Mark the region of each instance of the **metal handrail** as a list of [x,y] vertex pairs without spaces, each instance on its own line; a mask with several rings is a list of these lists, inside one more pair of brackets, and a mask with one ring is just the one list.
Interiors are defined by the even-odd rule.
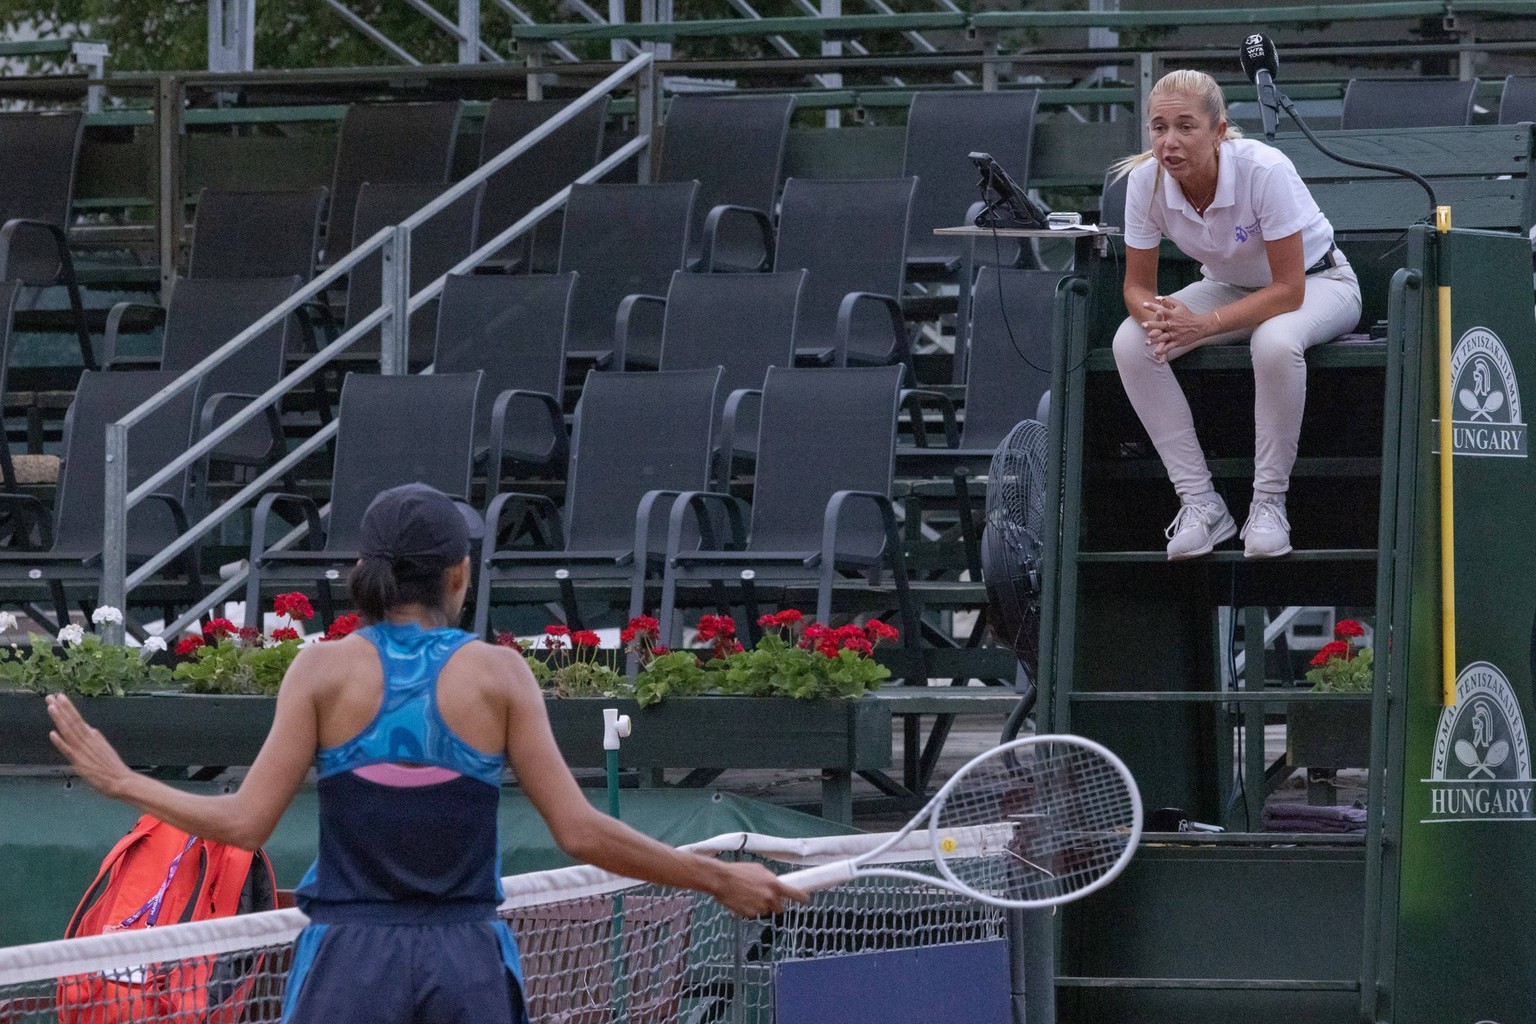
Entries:
[[[154,396],[106,428],[104,545],[99,604],[123,608],[130,591],[191,547],[271,483],[334,435],[337,426],[334,420],[180,535],[131,574],[127,570],[127,517],[130,509],[187,469],[378,326],[384,330],[379,353],[382,373],[406,373],[410,311],[428,300],[429,296],[412,305],[409,290],[409,255],[412,230],[479,185],[617,87],[655,65],[653,53],[645,52],[626,63],[550,118],[395,227],[385,227],[235,337],[195,364]],[[292,314],[352,268],[378,251],[383,259],[383,292],[381,305],[132,490],[128,486],[128,430],[177,395],[197,385],[204,374]],[[569,185],[453,269],[468,269],[532,226],[564,201]],[[647,131],[584,174],[578,181],[595,180],[650,144]],[[121,641],[121,626],[109,626],[108,641]],[[441,290],[443,277],[422,291]]]

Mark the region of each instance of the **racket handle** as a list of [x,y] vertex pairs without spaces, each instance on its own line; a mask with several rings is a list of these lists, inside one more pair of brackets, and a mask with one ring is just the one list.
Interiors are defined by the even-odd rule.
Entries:
[[807,892],[814,892],[833,887],[854,879],[856,875],[854,860],[844,859],[827,864],[799,870],[780,876],[780,880],[784,883]]

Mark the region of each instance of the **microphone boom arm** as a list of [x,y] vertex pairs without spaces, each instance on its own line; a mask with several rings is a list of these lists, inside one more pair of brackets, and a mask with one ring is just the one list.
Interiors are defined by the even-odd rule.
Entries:
[[1438,204],[1434,189],[1430,182],[1420,175],[1404,167],[1345,157],[1325,145],[1312,131],[1300,116],[1289,97],[1277,91],[1277,97],[1281,106],[1310,142],[1326,156],[1340,163],[1357,168],[1380,171],[1411,179],[1422,187],[1429,197],[1431,219]]

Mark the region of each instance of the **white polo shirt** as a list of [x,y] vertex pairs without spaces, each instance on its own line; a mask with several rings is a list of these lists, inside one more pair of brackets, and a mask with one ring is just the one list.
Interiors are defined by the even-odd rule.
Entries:
[[1304,267],[1311,267],[1326,254],[1333,241],[1333,230],[1287,156],[1262,142],[1248,139],[1232,139],[1221,142],[1215,198],[1202,218],[1188,202],[1178,184],[1152,159],[1137,166],[1128,175],[1124,238],[1128,247],[1154,249],[1165,236],[1188,256],[1201,262],[1203,275],[1215,281],[1250,288],[1262,287],[1273,282],[1264,243],[1302,232]]

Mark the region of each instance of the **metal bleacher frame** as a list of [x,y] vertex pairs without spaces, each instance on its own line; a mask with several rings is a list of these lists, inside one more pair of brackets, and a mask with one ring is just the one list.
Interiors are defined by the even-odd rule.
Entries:
[[[82,228],[76,237],[105,247],[136,243],[157,254],[145,267],[100,269],[97,281],[165,289],[173,279],[184,239],[190,167],[224,144],[189,137],[187,130],[266,121],[337,121],[343,109],[340,100],[377,94],[462,94],[477,97],[523,90],[531,98],[555,91],[553,82],[596,81],[575,103],[594,102],[620,88],[635,93],[613,104],[614,112],[636,120],[636,135],[581,177],[591,181],[638,155],[639,175],[647,175],[666,74],[749,76],[758,90],[795,91],[799,107],[850,110],[872,123],[909,101],[914,86],[889,81],[894,74],[971,73],[987,88],[1007,88],[1020,69],[1059,76],[1040,87],[1042,106],[1084,114],[1114,109],[1129,116],[1041,126],[1031,186],[1092,201],[1108,159],[1135,144],[1140,108],[1149,84],[1167,67],[1190,64],[1235,76],[1234,47],[1168,50],[1096,49],[1069,52],[1002,52],[1005,33],[1021,29],[1308,25],[1326,17],[1351,26],[1438,18],[1458,38],[1444,43],[1307,46],[1306,57],[1329,59],[1383,54],[1406,60],[1531,47],[1529,41],[1476,42],[1477,19],[1536,18],[1536,0],[1406,0],[1193,11],[940,13],[839,18],[763,18],[657,24],[524,26],[513,31],[526,62],[445,68],[115,76],[108,79],[4,82],[0,96],[79,100],[87,87],[141,104],[92,114],[89,125],[137,131],[135,166],[150,183],[149,196],[96,193],[81,198],[80,210],[125,206],[154,211],[152,223]],[[302,463],[333,437],[334,421],[295,445],[288,457],[232,494],[177,543],[131,573],[127,571],[124,525],[128,508],[319,372],[371,328],[383,328],[380,371],[404,373],[408,317],[442,289],[442,278],[411,295],[405,284],[411,230],[516,157],[561,120],[557,116],[394,228],[379,232],[285,303],[223,346],[160,396],[162,401],[375,253],[384,257],[384,301],[346,333],[296,368],[256,402],[131,492],[121,472],[128,460],[109,462],[109,540],[101,602],[122,607],[150,575],[254,502],[268,484]],[[892,32],[960,32],[978,48],[973,52],[873,54],[872,56],[662,61],[657,48],[691,39],[760,36],[838,40],[890,29]],[[1378,979],[1354,932],[1327,941],[1327,948],[1358,965],[1358,977],[1155,978],[1095,977],[1089,971],[1063,980],[1063,991],[1323,993],[1325,998],[1373,1007]],[[1260,896],[1251,852],[1260,847],[1244,832],[1226,838],[1170,841],[1149,852],[1147,861],[1206,874],[1151,876],[1216,915],[1234,890]],[[1042,660],[1050,663],[1039,717],[1042,725],[1071,727],[1074,703],[1110,706],[1113,693],[1073,696],[1074,544],[1061,546]],[[1436,176],[1465,177],[1458,225],[1528,229],[1532,223],[1529,178],[1517,168],[1508,185],[1491,184],[1486,167],[1459,176],[1453,169]],[[800,127],[793,130],[789,162],[824,167],[855,161],[860,145],[884,158],[900,152],[891,145],[896,129],[872,124],[847,129]],[[890,665],[899,677],[1008,678],[1012,657],[995,648],[927,648],[918,665],[907,651],[890,654]],[[1385,838],[1379,824],[1368,841],[1298,841],[1295,854],[1272,855],[1334,881],[1340,864],[1378,866]],[[892,695],[897,715],[953,716],[975,710],[994,713],[1008,696],[995,687],[980,693],[935,689]],[[641,44],[641,53],[624,65],[547,63],[544,49],[590,39]],[[1218,691],[1186,699],[1214,708],[1226,701],[1246,734],[1249,772],[1268,706],[1276,699],[1263,692],[1242,696]],[[1102,353],[1090,352],[1086,332],[1065,349],[1060,370],[1078,365],[1061,423],[1081,422],[1084,374],[1105,375]],[[931,580],[917,589],[930,611],[974,607],[985,595],[978,580]],[[1330,208],[1344,231],[1381,226],[1368,216],[1385,208],[1378,181],[1348,180],[1348,186],[1373,195],[1353,210],[1347,204]],[[190,104],[224,91],[329,97],[331,103],[219,107]],[[563,201],[559,192],[454,269],[465,270],[502,249]],[[1382,351],[1368,347],[1316,351],[1312,366],[1386,369]],[[1118,67],[1129,84],[1109,87],[1068,85],[1062,70]],[[225,581],[166,630],[175,632],[241,589],[243,574]],[[1446,165],[1471,161],[1495,147],[1494,134],[1482,127],[1443,140],[1480,139],[1489,148],[1444,146]],[[1293,99],[1339,99],[1343,83],[1323,81],[1285,84]],[[1532,157],[1529,126],[1505,128],[1498,145],[1518,162]],[[922,750],[920,760],[909,761],[905,797],[922,788],[936,751]],[[1063,931],[1064,970],[1088,938],[1070,914]],[[153,406],[146,406],[108,429],[114,455],[124,456],[127,428]],[[869,74],[879,83],[826,88],[817,77]],[[1212,368],[1238,368],[1242,354],[1221,352],[1204,357]],[[1263,683],[1263,658],[1247,657],[1246,683]],[[1082,435],[1064,435],[1069,466],[1082,455]],[[1065,159],[1060,144],[1074,128],[1086,140]],[[1304,172],[1316,178],[1306,150],[1286,144]],[[1236,84],[1228,89],[1229,100],[1251,101],[1252,87]],[[1389,154],[1414,132],[1379,136]],[[1082,483],[1064,480],[1069,517]],[[1262,618],[1244,617],[1245,635],[1263,634]],[[1323,886],[1353,910],[1354,891]],[[1357,568],[1377,565],[1381,551],[1356,556]],[[1472,211],[1485,202],[1492,213],[1481,223]],[[1497,83],[1485,82],[1479,98],[1486,101]],[[1090,318],[1103,313],[1090,294]],[[1081,291],[1064,295],[1063,303],[1083,298]],[[1374,711],[1381,727],[1387,720],[1384,708]]]

